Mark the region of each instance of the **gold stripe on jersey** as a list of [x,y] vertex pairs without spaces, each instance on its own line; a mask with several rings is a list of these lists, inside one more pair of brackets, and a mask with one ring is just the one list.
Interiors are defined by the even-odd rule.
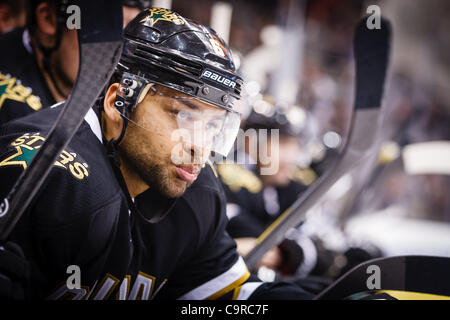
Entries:
[[230,291],[236,288],[236,287],[240,287],[240,285],[244,283],[250,276],[250,272],[247,270],[246,270],[245,274],[240,278],[221,290],[206,298],[206,300],[214,300],[219,298]]
[[250,274],[244,261],[240,255],[238,259],[228,270],[212,279],[200,285],[178,298],[180,300],[195,300],[212,299],[216,299],[228,292],[229,292],[243,283],[249,278]]
[[232,300],[237,300],[240,291],[242,286],[238,286],[240,287],[236,287],[233,292]]
[[377,291],[377,294],[387,294],[390,296],[399,300],[450,300],[450,297],[441,295],[423,293],[413,292],[394,290],[380,290],[382,291]]

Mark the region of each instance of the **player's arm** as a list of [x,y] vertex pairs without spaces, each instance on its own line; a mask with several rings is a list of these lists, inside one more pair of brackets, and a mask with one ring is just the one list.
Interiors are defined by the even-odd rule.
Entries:
[[[275,284],[264,283],[249,272],[241,256],[237,253],[235,243],[225,230],[227,221],[224,210],[224,198],[213,189],[200,188],[192,190],[182,198],[178,205],[184,208],[182,213],[196,218],[197,230],[192,230],[191,234],[196,236],[196,248],[192,256],[188,258],[184,264],[179,266],[167,283],[166,294],[171,298],[194,300],[213,299],[246,299],[250,298],[265,299],[275,299],[276,297],[284,299],[301,299],[313,297],[299,288],[291,285],[279,283]],[[201,201],[197,201],[196,194],[201,195]]]

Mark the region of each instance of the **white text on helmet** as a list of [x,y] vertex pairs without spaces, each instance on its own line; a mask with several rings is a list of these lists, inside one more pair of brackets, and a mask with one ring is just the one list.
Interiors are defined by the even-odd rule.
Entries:
[[233,81],[221,75],[216,73],[209,70],[205,70],[202,75],[201,77],[210,79],[214,81],[222,84],[226,86],[231,88],[235,88],[236,82]]

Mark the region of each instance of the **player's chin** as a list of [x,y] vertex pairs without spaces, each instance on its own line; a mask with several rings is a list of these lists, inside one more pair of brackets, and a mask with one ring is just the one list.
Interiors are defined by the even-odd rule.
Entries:
[[186,191],[187,189],[192,183],[187,182],[176,177],[172,178],[169,184],[166,189],[166,196],[173,198],[181,197]]
[[164,189],[165,191],[165,195],[171,198],[175,198],[180,197],[184,194],[189,186],[192,185],[193,181],[191,182],[187,181],[181,177],[177,174],[176,170],[170,170],[170,172],[166,181],[167,182]]

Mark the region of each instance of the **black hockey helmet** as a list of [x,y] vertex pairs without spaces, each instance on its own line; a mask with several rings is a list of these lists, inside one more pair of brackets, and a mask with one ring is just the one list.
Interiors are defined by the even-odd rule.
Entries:
[[149,87],[154,84],[161,85],[175,90],[210,105],[226,110],[226,115],[220,125],[220,133],[215,134],[213,151],[224,154],[231,148],[239,129],[240,115],[233,110],[233,104],[240,96],[243,79],[237,74],[229,46],[210,28],[199,24],[176,13],[166,9],[158,8],[151,8],[140,13],[128,24],[124,31],[124,48],[111,83],[121,83],[116,100],[116,107],[125,119],[145,96]]
[[[129,23],[124,31],[124,50],[116,71],[122,76],[124,72],[137,75],[152,82],[166,86],[197,98],[205,102],[231,111],[233,104],[240,97],[242,82],[241,77],[237,74],[230,50],[225,42],[212,29],[185,18],[174,12],[160,8],[152,8],[142,12]],[[139,88],[135,89],[130,97],[131,108],[136,106]]]

